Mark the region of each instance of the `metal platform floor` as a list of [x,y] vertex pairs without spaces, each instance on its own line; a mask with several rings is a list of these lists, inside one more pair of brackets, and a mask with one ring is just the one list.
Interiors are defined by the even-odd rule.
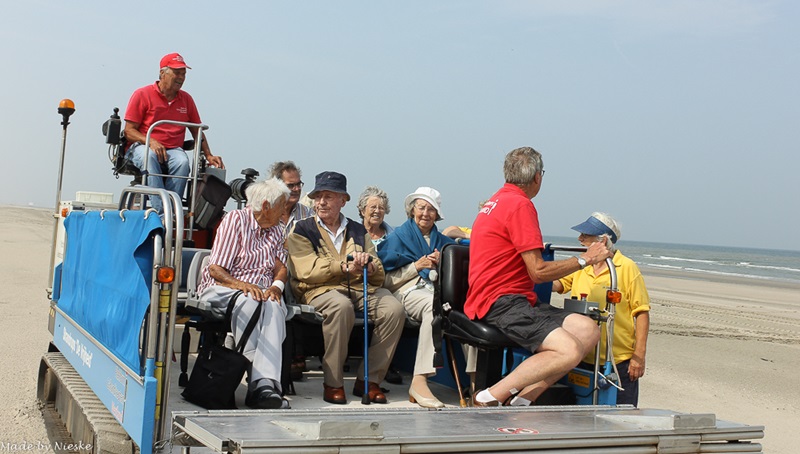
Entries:
[[403,385],[381,384],[388,389],[389,403],[364,405],[351,395],[357,361],[352,361],[345,387],[349,401],[347,405],[334,405],[322,401],[322,373],[318,369],[318,361],[310,360],[303,380],[295,382],[296,395],[288,396],[292,410],[251,410],[244,406],[245,384],[237,392],[238,410],[207,411],[182,400],[177,382],[178,364],[173,362],[170,403],[174,433],[167,452],[304,453],[466,453],[497,452],[572,453],[612,452],[616,453],[761,452],[761,444],[748,441],[763,438],[763,427],[743,425],[719,420],[712,414],[684,414],[666,410],[584,406],[505,408],[459,408],[457,391],[431,382],[431,389],[448,407],[437,410],[424,409],[408,401],[407,391],[410,377],[405,375]]

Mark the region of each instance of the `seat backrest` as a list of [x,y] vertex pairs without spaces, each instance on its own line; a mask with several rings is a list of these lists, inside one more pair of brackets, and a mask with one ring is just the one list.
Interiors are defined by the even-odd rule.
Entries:
[[[469,248],[468,244],[445,245],[441,253],[439,276],[440,276],[438,284],[442,303],[449,303],[451,308],[463,312],[463,307],[466,300],[468,286],[469,258]],[[537,300],[544,303],[549,303],[552,290],[552,281],[534,285],[534,291],[537,295]],[[543,260],[548,261],[554,261],[554,254],[547,244],[542,254]]]
[[187,282],[187,292],[190,298],[197,298],[197,288],[201,280],[203,270],[207,267],[210,260],[210,250],[202,250],[195,255],[189,270]]
[[178,284],[179,292],[185,292],[187,289],[187,285],[190,269],[195,256],[199,252],[207,250],[203,249],[193,248],[187,247],[182,248],[182,254],[181,267]]
[[469,246],[458,244],[446,244],[441,251],[440,259],[439,274],[436,286],[438,287],[442,304],[449,304],[451,309],[463,312],[464,304],[466,300],[468,287],[469,257]]
[[206,264],[211,251],[209,249],[187,248],[183,248],[181,274],[179,284],[179,295],[185,295],[186,299],[196,296],[196,289],[200,282],[202,271],[205,268],[204,259]]
[[[546,281],[548,282],[539,283],[534,286],[534,291],[537,295],[537,301],[544,303],[550,303],[552,288],[552,281]],[[555,257],[554,251],[550,248],[551,244],[547,242],[543,251],[542,252],[542,259],[545,261],[554,261]]]

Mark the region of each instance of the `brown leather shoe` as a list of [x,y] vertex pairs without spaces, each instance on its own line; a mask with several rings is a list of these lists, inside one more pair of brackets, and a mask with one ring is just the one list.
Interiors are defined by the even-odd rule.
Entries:
[[343,387],[331,387],[327,385],[323,384],[324,390],[324,401],[334,404],[346,404],[347,400],[344,389]]
[[[370,402],[383,404],[387,403],[387,400],[381,389],[377,384],[373,382],[369,382],[368,391]],[[353,391],[353,395],[358,397],[362,397],[364,393],[364,380],[356,379]]]

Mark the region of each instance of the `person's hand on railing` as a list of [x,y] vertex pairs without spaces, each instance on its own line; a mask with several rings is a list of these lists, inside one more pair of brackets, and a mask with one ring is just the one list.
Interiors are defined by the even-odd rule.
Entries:
[[225,168],[221,157],[214,155],[210,155],[207,151],[205,155],[207,163],[211,166],[223,169]]

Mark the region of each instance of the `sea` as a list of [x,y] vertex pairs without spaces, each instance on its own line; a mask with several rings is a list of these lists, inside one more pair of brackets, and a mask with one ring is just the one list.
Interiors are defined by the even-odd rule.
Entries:
[[[618,249],[638,264],[645,274],[647,268],[678,271],[699,275],[713,275],[736,278],[749,278],[778,281],[800,284],[800,251],[677,244],[620,240],[617,244]],[[559,246],[580,246],[576,237],[545,236],[544,241]],[[556,253],[556,259],[568,257],[567,253]]]

